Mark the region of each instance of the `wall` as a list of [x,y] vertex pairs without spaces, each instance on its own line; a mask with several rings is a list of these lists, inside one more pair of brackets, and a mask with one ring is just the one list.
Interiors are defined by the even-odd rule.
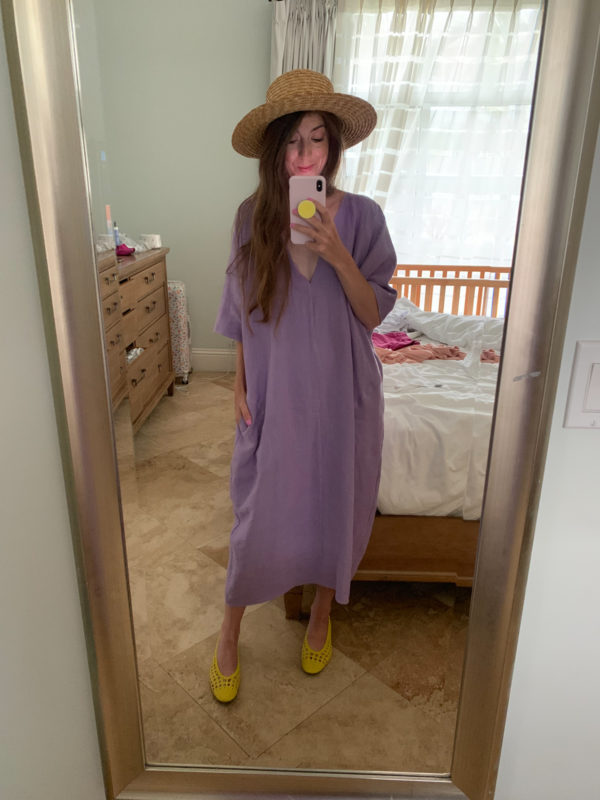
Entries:
[[0,402],[0,520],[1,542],[0,573],[0,797],[9,800],[99,800],[104,796],[75,570],[39,300],[1,25],[0,21],[0,231],[3,289],[0,295],[0,368],[3,380]]
[[597,265],[600,248],[600,143],[597,147],[570,311],[540,503],[500,768],[496,800],[562,800],[566,798],[600,798],[600,774],[596,767],[600,741],[600,591],[598,568],[600,561],[600,431],[562,428],[576,340],[586,339],[600,340],[600,270]]
[[[230,342],[212,332],[227,266],[233,217],[240,201],[254,190],[257,180],[257,162],[237,155],[231,147],[231,135],[238,120],[253,107],[264,102],[269,79],[270,57],[271,6],[266,0],[215,0],[211,2],[146,0],[74,0],[84,101],[84,128],[92,134],[87,147],[94,192],[99,188],[110,194],[102,199],[93,218],[102,220],[104,204],[109,203],[120,229],[135,238],[139,233],[160,233],[164,244],[172,248],[167,260],[169,277],[187,284],[193,348],[230,348]],[[98,116],[97,57],[100,69],[104,130]],[[99,164],[101,150],[107,152],[107,168]],[[85,101],[86,92],[91,94],[92,102]]]
[[110,203],[113,196],[110,180],[109,163],[107,159],[107,142],[105,126],[105,115],[98,38],[94,0],[74,0],[72,4],[77,45],[77,57],[79,72],[81,114],[84,125],[90,189],[93,228],[96,234],[107,232],[105,204]]
[[[0,365],[5,381],[0,400],[1,441],[0,504],[2,543],[0,566],[0,629],[3,633],[0,671],[0,797],[21,800],[100,800],[103,796],[84,643],[42,329],[40,311],[6,69],[4,43],[0,31],[0,228],[3,274],[11,290],[0,295],[1,352]],[[600,246],[600,185],[599,150],[591,189],[549,449],[498,784],[497,800],[560,800],[600,796],[596,759],[600,734],[597,721],[600,638],[598,634],[600,530],[600,509],[597,504],[600,434],[593,431],[563,430],[561,426],[574,343],[578,338],[600,338],[596,305],[600,296],[600,275],[596,261]]]

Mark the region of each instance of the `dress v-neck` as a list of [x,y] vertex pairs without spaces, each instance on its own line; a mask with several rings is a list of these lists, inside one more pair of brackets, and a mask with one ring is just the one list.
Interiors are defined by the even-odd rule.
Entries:
[[307,261],[307,268],[306,273],[302,271],[302,270],[298,263],[294,258],[291,244],[288,249],[288,253],[292,267],[299,276],[310,284],[313,279],[320,259],[317,254],[309,253],[313,258]]
[[[294,260],[292,247],[294,246],[290,244],[288,248],[288,254],[292,267],[299,276],[308,283],[311,284],[314,278],[318,265],[319,267],[320,256],[307,251],[314,259],[308,259],[306,263],[307,267],[306,274],[301,269],[296,260]],[[344,201],[346,194],[345,192],[341,192],[342,195],[338,204],[333,220],[334,222]],[[302,247],[302,245],[297,245],[297,247]]]

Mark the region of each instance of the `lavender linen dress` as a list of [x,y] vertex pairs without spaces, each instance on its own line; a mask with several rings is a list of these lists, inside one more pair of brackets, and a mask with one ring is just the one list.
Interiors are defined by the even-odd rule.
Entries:
[[[238,278],[229,269],[214,331],[243,343],[247,388],[247,401],[252,419],[250,427],[241,419],[236,430],[230,485],[235,521],[231,535],[225,602],[239,606],[265,602],[302,583],[313,583],[335,589],[337,602],[348,603],[350,583],[367,546],[374,517],[380,476],[383,423],[382,369],[371,344],[370,332],[355,316],[333,268],[320,258],[310,282],[292,265],[288,303],[276,331],[274,321],[261,325],[259,310],[250,315],[251,331],[244,320]],[[396,267],[396,257],[381,209],[374,201],[359,195],[345,194],[334,219],[339,235],[376,294],[381,320],[391,311],[397,293],[387,284]]]

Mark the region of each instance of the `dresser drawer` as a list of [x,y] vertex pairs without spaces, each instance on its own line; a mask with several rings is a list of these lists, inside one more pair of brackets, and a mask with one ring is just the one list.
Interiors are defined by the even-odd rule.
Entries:
[[164,261],[159,261],[151,266],[134,274],[120,284],[121,299],[123,310],[130,308],[134,308],[139,301],[160,287],[164,285],[166,278],[166,269]]
[[156,263],[136,275],[137,289],[138,292],[137,297],[138,300],[164,284],[166,279],[166,271],[165,260]]
[[156,389],[165,382],[171,371],[170,348],[166,342],[158,353],[156,360],[156,367],[157,371],[155,377],[155,387]]
[[125,351],[114,348],[107,352],[107,357],[111,394],[113,398],[122,388],[127,376],[127,368]]
[[117,266],[115,265],[99,274],[100,295],[102,299],[106,298],[113,292],[119,288],[119,274]]
[[122,319],[124,342],[124,346],[127,347],[136,341],[138,328],[137,319],[137,310],[135,308],[122,315]]
[[105,331],[107,330],[121,318],[121,310],[119,293],[118,289],[102,300],[102,313]]
[[164,314],[156,320],[139,335],[137,336],[136,343],[139,347],[147,348],[151,346],[155,346],[159,349],[169,341],[169,319],[167,314]]
[[165,287],[161,286],[150,294],[138,301],[136,308],[138,330],[144,333],[148,326],[157,321],[166,312],[165,293]]
[[125,314],[129,309],[133,309],[136,307],[138,298],[137,295],[137,288],[135,283],[136,275],[129,279],[120,283],[119,289],[122,311]]
[[146,350],[132,362],[128,366],[127,370],[128,386],[128,391],[131,409],[131,415],[133,421],[137,418],[150,398],[155,387],[155,360],[156,352],[154,348]]
[[120,351],[124,351],[127,344],[125,341],[123,319],[119,318],[116,322],[109,330],[105,332],[105,339],[106,349],[108,356],[113,350]]

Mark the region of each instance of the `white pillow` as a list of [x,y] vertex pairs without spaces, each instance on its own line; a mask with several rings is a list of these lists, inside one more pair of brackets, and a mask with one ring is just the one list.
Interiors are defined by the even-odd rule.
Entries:
[[412,329],[424,334],[429,338],[448,345],[471,348],[501,350],[505,319],[479,316],[465,316],[423,311],[405,297],[399,297],[396,301],[395,306],[376,330],[380,333]]
[[398,297],[394,307],[375,330],[378,333],[386,333],[394,331],[405,331],[408,326],[407,319],[411,310],[418,310],[418,307],[406,298]]
[[504,319],[478,316],[464,316],[414,310],[409,312],[407,319],[408,326],[420,331],[431,338],[449,345],[472,348],[493,349],[499,352],[501,348],[504,326]]

